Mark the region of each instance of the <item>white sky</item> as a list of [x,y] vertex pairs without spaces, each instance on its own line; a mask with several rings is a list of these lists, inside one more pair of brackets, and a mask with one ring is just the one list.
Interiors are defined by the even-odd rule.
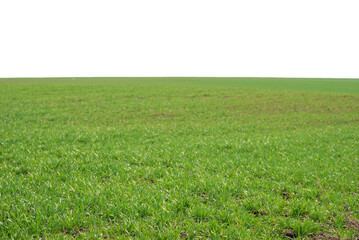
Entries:
[[359,78],[359,0],[353,0],[170,0],[10,0],[0,0],[0,77],[56,77],[79,76],[198,76],[307,77],[338,77]]

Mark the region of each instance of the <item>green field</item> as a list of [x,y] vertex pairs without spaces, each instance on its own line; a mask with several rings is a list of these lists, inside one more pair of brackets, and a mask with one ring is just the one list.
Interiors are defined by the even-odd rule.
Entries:
[[87,239],[115,238],[130,239],[283,239],[296,237],[300,239],[323,239],[330,236],[352,239],[359,236],[353,225],[359,214],[359,79],[290,79],[234,78],[59,78],[55,79],[0,79],[0,239],[62,239],[66,238]]

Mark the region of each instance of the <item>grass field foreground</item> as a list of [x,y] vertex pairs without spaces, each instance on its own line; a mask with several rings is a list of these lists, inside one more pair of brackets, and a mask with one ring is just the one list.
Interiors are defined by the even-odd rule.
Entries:
[[111,238],[164,239],[284,239],[289,238],[318,239],[330,236],[354,239],[359,234],[348,222],[349,210],[353,219],[359,219],[359,79],[273,79],[251,78],[64,78],[60,79],[0,79],[0,238],[21,239],[35,238],[56,239],[70,238],[85,239]]

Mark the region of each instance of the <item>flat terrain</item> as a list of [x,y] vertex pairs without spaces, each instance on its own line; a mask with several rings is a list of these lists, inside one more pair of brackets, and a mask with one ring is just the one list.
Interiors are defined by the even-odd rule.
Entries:
[[59,239],[68,238],[89,239],[109,238],[162,239],[283,239],[290,238],[307,239],[333,236],[351,239],[359,235],[352,226],[353,218],[359,218],[359,79],[272,79],[238,78],[64,78],[60,79],[0,79],[0,238],[26,239],[31,238]]

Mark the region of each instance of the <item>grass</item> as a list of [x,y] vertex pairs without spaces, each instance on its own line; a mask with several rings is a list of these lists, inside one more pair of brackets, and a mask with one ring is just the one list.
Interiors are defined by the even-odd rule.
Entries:
[[322,236],[336,236],[337,231],[342,238],[354,238],[358,232],[348,227],[345,209],[351,209],[351,218],[359,219],[358,155],[359,149],[359,79],[278,79],[232,78],[66,78],[60,79],[0,79],[0,238],[21,239],[35,238],[56,239],[70,238],[87,239],[109,238],[166,239],[222,238],[239,239],[279,239],[292,238],[307,239]]

